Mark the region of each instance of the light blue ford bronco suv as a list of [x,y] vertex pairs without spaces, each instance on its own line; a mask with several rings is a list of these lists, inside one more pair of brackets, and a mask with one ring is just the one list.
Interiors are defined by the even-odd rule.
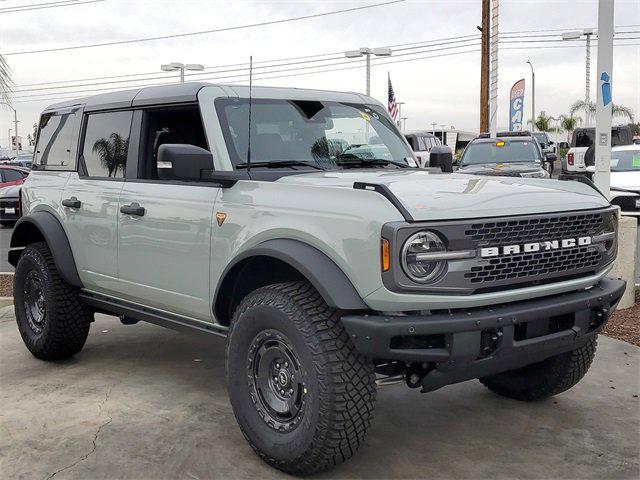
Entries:
[[33,169],[21,191],[22,218],[15,224],[8,259],[15,268],[14,292],[17,323],[26,347],[40,360],[53,360],[76,355],[83,347],[96,311],[119,316],[124,325],[140,321],[228,338],[226,356],[228,392],[240,429],[256,452],[270,465],[293,474],[310,474],[342,462],[357,451],[372,420],[377,382],[404,379],[409,387],[428,392],[447,385],[476,378],[497,394],[526,401],[542,399],[569,389],[583,377],[594,357],[596,338],[626,287],[623,281],[605,277],[617,253],[617,210],[593,187],[579,182],[434,173],[417,168],[411,149],[380,103],[361,94],[277,88],[226,86],[194,83],[109,93],[54,105],[42,112]]

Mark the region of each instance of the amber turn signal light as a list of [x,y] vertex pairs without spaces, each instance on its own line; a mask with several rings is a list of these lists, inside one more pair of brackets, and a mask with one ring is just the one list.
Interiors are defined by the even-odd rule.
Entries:
[[387,239],[382,239],[381,244],[381,267],[383,272],[388,271],[390,267],[390,258],[389,243]]

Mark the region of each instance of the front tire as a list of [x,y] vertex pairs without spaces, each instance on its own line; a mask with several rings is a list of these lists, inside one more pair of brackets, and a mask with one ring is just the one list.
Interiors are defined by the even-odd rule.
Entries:
[[93,314],[79,299],[77,289],[64,281],[56,267],[51,252],[45,242],[31,244],[25,248],[17,264],[14,279],[14,299],[16,320],[24,343],[34,356],[42,360],[56,360],[71,357],[83,348],[89,332],[90,324],[93,320]]
[[292,282],[266,286],[252,292],[243,299],[234,314],[228,339],[226,364],[229,395],[235,416],[246,439],[262,459],[272,466],[288,473],[308,475],[340,463],[351,457],[363,441],[372,418],[376,393],[373,363],[356,351],[341,323],[339,312],[327,305],[317,291],[308,282]]
[[561,393],[571,388],[581,380],[589,369],[595,354],[597,339],[595,335],[587,341],[584,345],[571,351],[545,359],[541,362],[518,369],[505,372],[480,379],[481,383],[493,392],[506,397],[524,401],[538,401]]

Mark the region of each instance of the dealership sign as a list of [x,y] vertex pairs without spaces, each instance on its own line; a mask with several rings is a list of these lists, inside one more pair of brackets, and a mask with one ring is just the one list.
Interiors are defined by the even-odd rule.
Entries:
[[509,130],[510,131],[522,131],[523,123],[524,92],[525,90],[525,80],[521,79],[514,84],[511,89],[510,94]]

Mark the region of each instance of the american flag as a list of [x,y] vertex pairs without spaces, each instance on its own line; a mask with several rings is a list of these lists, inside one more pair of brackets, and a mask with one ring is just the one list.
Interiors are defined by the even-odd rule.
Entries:
[[393,119],[397,123],[398,121],[398,106],[397,106],[394,92],[390,78],[390,74],[388,74],[388,109],[389,113]]

